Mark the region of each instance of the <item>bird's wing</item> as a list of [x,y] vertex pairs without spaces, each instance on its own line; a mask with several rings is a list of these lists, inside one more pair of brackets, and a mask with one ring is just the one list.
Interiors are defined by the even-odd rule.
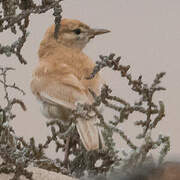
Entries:
[[59,104],[64,106],[68,108],[75,108],[75,103],[79,101],[84,102],[88,101],[85,91],[85,88],[75,75],[72,74],[72,72],[68,66],[60,65],[57,70],[57,67],[52,66],[48,64],[43,65],[39,66],[35,72],[33,76],[33,79],[31,83],[31,87],[33,94],[40,97],[42,100],[50,102],[54,104]]
[[[34,77],[31,84],[32,92],[35,94],[40,96],[44,101],[51,102],[57,104],[62,105],[68,108],[74,109],[76,108],[76,104],[77,102],[86,103],[84,102],[89,103],[89,100],[85,92],[86,90],[84,86],[81,83],[76,76],[71,73],[73,71],[67,71],[63,75],[63,73],[56,70],[52,71],[49,67],[43,67],[36,72],[35,71]],[[77,118],[77,121],[76,126],[81,139],[84,145],[87,150],[91,150],[98,149],[99,147],[99,131],[97,126],[95,125],[97,121],[96,117],[94,117],[88,120],[85,120],[81,118]]]

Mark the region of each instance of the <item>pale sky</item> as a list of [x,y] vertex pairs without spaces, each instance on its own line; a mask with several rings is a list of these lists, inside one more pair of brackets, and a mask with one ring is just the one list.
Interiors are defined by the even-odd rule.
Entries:
[[[180,0],[113,0],[109,1],[101,0],[63,0],[63,17],[67,18],[78,19],[92,27],[99,28],[105,28],[111,30],[111,33],[100,36],[91,41],[88,46],[83,51],[96,62],[100,54],[107,55],[112,52],[123,57],[123,63],[131,65],[131,72],[136,77],[142,75],[145,82],[151,83],[154,78],[156,73],[163,71],[168,72],[163,80],[163,84],[168,90],[160,93],[155,98],[164,101],[166,108],[166,116],[163,121],[159,124],[158,128],[155,132],[155,136],[160,132],[165,135],[171,136],[171,150],[168,157],[176,155],[180,156],[179,148],[180,148],[179,136],[180,126],[179,112],[180,102],[180,82],[179,84],[180,52],[179,50],[180,46]],[[17,110],[17,118],[13,123],[17,134],[28,138],[34,136],[38,142],[42,142],[47,135],[49,131],[46,127],[45,122],[45,118],[41,115],[37,104],[29,88],[32,72],[35,67],[38,60],[37,51],[41,40],[46,29],[53,23],[54,19],[51,12],[42,15],[31,16],[31,22],[29,30],[31,32],[23,49],[23,54],[28,62],[27,66],[16,64],[16,58],[12,57],[11,60],[7,60],[5,56],[0,56],[4,65],[11,66],[12,62],[18,71],[12,73],[12,79],[27,92],[25,97],[18,96],[27,104],[28,111],[22,113],[20,109]],[[117,73],[113,73],[106,69],[102,73],[105,80],[112,88],[114,93],[122,98],[131,102],[137,98],[136,94],[130,91],[126,81],[121,78]],[[139,132],[133,126],[131,121],[122,127],[128,135],[133,138]],[[10,42],[12,36],[7,35],[0,35],[1,42]],[[47,154],[54,157],[54,151],[52,147]],[[137,116],[129,118],[133,120],[140,118]],[[121,141],[117,143],[121,148]],[[106,113],[107,119],[111,116]]]

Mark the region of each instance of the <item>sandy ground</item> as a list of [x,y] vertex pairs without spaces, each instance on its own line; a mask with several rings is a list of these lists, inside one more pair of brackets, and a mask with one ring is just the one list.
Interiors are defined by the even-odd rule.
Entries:
[[[28,170],[32,172],[33,172],[33,180],[75,180],[75,178],[70,178],[72,177],[65,176],[59,173],[51,172],[50,172],[46,170],[41,169],[33,167],[29,167]],[[13,176],[12,172],[11,174],[0,174],[0,180],[8,180],[13,177]],[[28,179],[22,176],[20,180],[26,180]]]

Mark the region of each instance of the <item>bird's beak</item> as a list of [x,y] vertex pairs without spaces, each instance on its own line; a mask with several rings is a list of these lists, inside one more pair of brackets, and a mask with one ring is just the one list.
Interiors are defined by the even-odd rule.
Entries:
[[98,35],[104,34],[110,32],[110,30],[104,29],[90,29],[90,33],[88,34],[90,34],[90,38],[94,38],[97,34]]

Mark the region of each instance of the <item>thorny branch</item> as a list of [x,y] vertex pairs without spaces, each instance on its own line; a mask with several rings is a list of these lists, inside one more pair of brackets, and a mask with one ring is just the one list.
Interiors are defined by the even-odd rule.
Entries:
[[[165,108],[163,102],[159,100],[159,105],[156,105],[153,101],[153,97],[156,92],[161,91],[166,89],[160,86],[161,79],[165,74],[164,72],[157,74],[152,84],[149,86],[142,81],[142,76],[139,76],[138,79],[134,79],[129,72],[130,66],[125,66],[120,63],[121,57],[115,58],[115,54],[111,54],[108,56],[100,56],[101,61],[97,61],[94,70],[91,75],[87,79],[93,78],[102,68],[107,67],[111,68],[111,69],[120,73],[121,77],[126,78],[130,87],[132,91],[135,91],[138,95],[138,100],[132,105],[125,100],[119,97],[111,95],[112,90],[105,84],[101,91],[101,95],[97,97],[93,94],[95,101],[91,110],[93,109],[97,116],[101,120],[99,126],[101,126],[105,129],[110,129],[108,130],[119,134],[121,138],[125,140],[127,144],[134,152],[128,156],[127,160],[123,161],[124,167],[128,164],[128,168],[136,166],[145,162],[148,157],[149,152],[154,149],[155,149],[161,145],[164,145],[161,151],[161,155],[159,160],[160,164],[169,150],[170,146],[169,137],[164,136],[160,135],[157,141],[153,141],[151,137],[152,129],[156,127],[159,121],[161,121],[165,115]],[[141,139],[145,142],[139,147],[133,144],[129,138],[125,134],[121,129],[117,126],[122,123],[126,120],[128,120],[130,114],[136,112],[143,113],[146,117],[144,121],[141,120],[134,122],[136,126],[142,126],[143,132],[136,136],[139,139]],[[112,119],[109,123],[105,123],[105,120],[95,107],[101,103],[115,111],[119,113],[119,116],[115,115],[113,121]]]
[[[7,79],[9,70],[10,71],[16,70],[11,67],[0,67],[0,84],[4,93],[4,100],[6,101],[6,105],[4,107],[0,106],[0,155],[4,162],[0,166],[0,172],[6,173],[13,172],[15,173],[13,180],[18,180],[21,175],[24,175],[27,179],[32,179],[32,173],[31,173],[24,169],[31,164],[41,167],[45,169],[66,173],[62,166],[60,161],[54,161],[44,156],[44,151],[52,141],[55,141],[58,146],[61,147],[60,144],[54,134],[51,137],[49,136],[44,144],[40,144],[36,146],[33,137],[28,144],[22,137],[17,137],[14,131],[12,126],[8,123],[13,120],[15,116],[12,112],[13,106],[17,104],[25,111],[26,107],[24,103],[19,99],[11,97],[11,89],[17,90],[25,96],[25,92],[20,88],[15,83],[9,84]],[[27,39],[28,34],[27,29],[29,25],[30,17],[31,14],[41,14],[53,9],[55,18],[55,38],[57,38],[58,32],[60,27],[61,15],[62,10],[60,3],[63,0],[43,0],[37,4],[32,0],[0,0],[0,33],[4,32],[10,29],[12,33],[16,35],[18,30],[22,32],[22,36],[16,39],[18,40],[9,45],[4,45],[0,44],[0,54],[4,54],[8,57],[12,55],[12,54],[16,55],[18,59],[21,64],[28,64],[21,53],[21,51]]]
[[[14,0],[10,1],[6,0],[1,1],[3,2],[0,1],[2,4],[3,11],[0,11],[0,32],[10,29],[12,33],[16,34],[17,32],[17,25],[22,34],[22,36],[18,38],[19,39],[10,45],[2,46],[0,43],[0,54],[4,54],[8,57],[12,55],[10,54],[15,54],[19,60],[21,64],[27,64],[26,60],[25,60],[21,54],[21,50],[25,42],[28,35],[27,29],[29,25],[29,21],[31,13],[32,14],[39,14],[47,12],[49,10],[54,9],[54,13],[53,14],[55,17],[55,30],[54,35],[56,39],[59,31],[61,16],[62,8],[61,10],[60,2],[63,0],[42,0],[41,4],[37,5],[33,2],[33,0],[28,1],[26,0]],[[18,15],[17,12],[19,10],[21,11]]]

